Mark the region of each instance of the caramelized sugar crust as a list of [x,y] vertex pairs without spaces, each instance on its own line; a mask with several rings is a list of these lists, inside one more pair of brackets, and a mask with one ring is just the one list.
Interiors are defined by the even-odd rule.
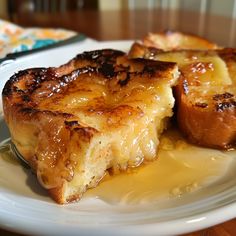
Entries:
[[144,160],[151,160],[155,158],[160,134],[166,126],[166,118],[172,116],[172,110],[174,103],[171,87],[176,83],[178,72],[176,63],[168,62],[159,62],[143,59],[128,59],[124,53],[116,50],[105,49],[80,54],[66,64],[56,68],[35,68],[21,71],[12,76],[3,89],[3,104],[5,118],[11,132],[12,140],[20,152],[29,163],[37,175],[39,181],[49,192],[58,203],[63,203],[78,200],[87,189],[95,186],[103,177],[108,169],[114,172],[125,170],[130,167],[139,166]]
[[235,145],[236,139],[236,50],[228,48],[223,49],[195,50],[190,50],[182,49],[170,51],[165,51],[152,47],[147,47],[146,45],[135,43],[132,47],[129,54],[132,58],[141,57],[156,60],[177,62],[181,73],[178,85],[175,88],[178,124],[181,130],[187,137],[191,141],[197,144],[209,147],[224,149],[230,148]]
[[167,31],[165,32],[156,34],[154,33],[149,33],[143,40],[144,45],[150,47],[152,47],[167,51],[173,50],[184,49],[189,49],[193,50],[195,49],[199,50],[210,49],[216,49],[220,47],[214,43],[207,40],[198,36],[179,32],[171,31]]

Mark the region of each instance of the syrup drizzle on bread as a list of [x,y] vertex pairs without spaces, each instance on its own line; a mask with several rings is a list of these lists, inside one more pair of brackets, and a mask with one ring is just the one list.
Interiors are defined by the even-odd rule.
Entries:
[[172,88],[176,83],[179,75],[176,63],[168,62],[159,62],[143,59],[128,59],[124,52],[115,50],[106,49],[96,51],[86,52],[77,56],[66,64],[56,68],[37,68],[24,70],[12,76],[5,86],[3,92],[3,103],[5,118],[10,130],[12,140],[21,154],[28,162],[36,174],[41,185],[47,189],[53,199],[59,203],[64,203],[79,200],[84,192],[89,188],[95,187],[107,172],[117,173],[139,165],[146,161],[155,159],[158,147],[160,135],[167,125],[167,119],[173,115],[172,109],[174,104]]

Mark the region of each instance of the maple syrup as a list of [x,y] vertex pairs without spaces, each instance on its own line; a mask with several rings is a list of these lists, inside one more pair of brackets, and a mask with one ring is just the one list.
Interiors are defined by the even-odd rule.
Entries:
[[106,177],[97,187],[88,191],[83,197],[95,197],[112,204],[133,204],[151,202],[155,202],[163,198],[174,198],[183,196],[185,194],[193,192],[210,183],[215,181],[225,173],[232,158],[232,152],[223,151],[199,147],[187,143],[176,130],[170,130],[163,135],[160,142],[159,151],[156,161],[144,164],[140,167],[130,170],[126,173]]

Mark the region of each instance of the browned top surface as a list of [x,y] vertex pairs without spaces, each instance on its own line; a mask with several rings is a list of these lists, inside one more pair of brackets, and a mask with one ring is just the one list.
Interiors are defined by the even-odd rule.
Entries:
[[[12,76],[3,89],[3,104],[5,119],[10,128],[12,139],[15,144],[22,142],[24,135],[31,134],[31,138],[26,138],[27,142],[33,139],[34,135],[40,140],[37,144],[37,154],[34,151],[36,144],[32,144],[33,148],[28,151],[23,151],[20,144],[16,147],[37,173],[37,177],[41,176],[40,181],[44,187],[49,188],[61,186],[64,180],[68,180],[72,178],[74,174],[74,170],[77,161],[71,160],[70,155],[66,159],[67,147],[69,146],[68,139],[72,130],[77,133],[84,143],[88,143],[94,135],[100,132],[106,132],[118,129],[133,118],[137,119],[142,117],[145,108],[145,104],[149,103],[152,98],[150,94],[144,96],[145,92],[164,84],[172,84],[174,80],[173,71],[177,68],[176,63],[155,61],[143,59],[129,59],[120,51],[109,49],[86,52],[80,54],[66,64],[56,68],[40,68],[28,69],[19,72]],[[24,122],[34,124],[34,128],[30,129],[24,128]],[[67,169],[65,162],[74,164]],[[14,134],[18,127],[20,127],[21,133]],[[139,106],[135,105],[137,101],[141,101]],[[57,127],[66,128],[59,130]],[[45,122],[45,121],[53,120],[53,122]],[[55,144],[55,139],[59,141]]]

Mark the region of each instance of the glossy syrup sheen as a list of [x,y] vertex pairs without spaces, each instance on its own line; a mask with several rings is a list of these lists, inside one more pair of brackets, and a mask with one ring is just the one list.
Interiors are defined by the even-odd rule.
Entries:
[[114,204],[132,204],[154,202],[164,198],[180,198],[185,195],[199,190],[204,187],[216,181],[225,174],[232,160],[232,156],[235,155],[235,151],[223,151],[198,147],[187,143],[175,129],[164,134],[161,139],[159,152],[155,161],[142,165],[141,167],[130,170],[128,172],[112,176],[106,176],[102,182],[95,188],[88,191],[84,197],[96,197],[106,202]]
[[18,165],[20,164],[20,162],[14,155],[11,149],[9,141],[8,142],[0,146],[0,158],[1,158],[5,161],[11,164]]
[[[111,176],[107,175],[97,187],[89,190],[85,193],[84,198],[98,198],[108,203],[115,204],[127,204],[154,203],[162,199],[167,199],[180,198],[189,193],[193,193],[209,185],[224,176],[233,160],[236,154],[236,150],[230,151],[223,151],[198,147],[187,143],[176,130],[170,130],[164,134],[161,138],[158,155],[156,160],[142,165],[137,168],[131,169],[124,173]],[[0,157],[7,162],[16,165],[20,165],[20,163],[13,155],[10,149],[10,145],[8,143],[0,148]]]

